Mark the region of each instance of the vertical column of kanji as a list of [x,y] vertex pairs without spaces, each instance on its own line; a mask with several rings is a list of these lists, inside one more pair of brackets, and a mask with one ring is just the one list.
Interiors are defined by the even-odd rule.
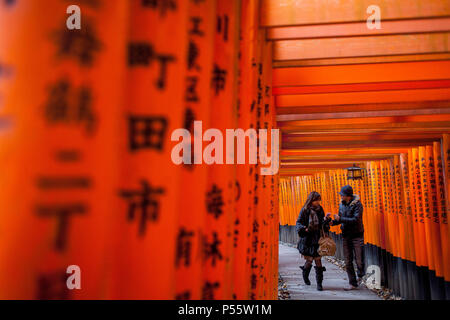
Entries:
[[[362,180],[358,180],[360,189],[361,199],[362,202],[366,208],[368,207],[368,203],[367,194],[365,187],[365,183],[367,182],[367,171],[363,169],[362,176]],[[364,230],[369,230],[365,233],[368,234],[368,237],[365,237],[365,242],[368,243],[369,241],[370,234],[369,227],[369,219],[368,210],[366,209],[363,215]]]
[[[250,249],[250,240],[248,234],[250,231],[249,208],[251,207],[251,200],[249,196],[251,190],[249,171],[250,167],[248,161],[247,152],[244,153],[244,162],[236,167],[236,174],[239,185],[239,197],[236,203],[236,216],[235,223],[237,227],[235,231],[234,252],[235,260],[233,272],[234,281],[236,285],[233,293],[238,300],[249,299],[249,283],[247,280],[250,275],[250,261],[248,253]],[[239,80],[238,127],[244,130],[250,128],[251,120],[250,109],[252,104],[252,100],[255,80],[255,74],[252,69],[251,64],[255,50],[255,35],[257,31],[257,13],[255,1],[243,0],[241,3],[241,10],[240,19],[241,23],[240,34]],[[282,225],[285,223],[284,213],[280,216]],[[251,139],[249,136],[248,140],[249,146],[251,143]],[[283,188],[282,184],[279,188]]]
[[365,205],[364,209],[365,221],[364,227],[365,231],[365,241],[370,244],[373,244],[372,233],[372,229],[371,231],[372,225],[371,218],[372,206],[370,198],[370,194],[368,192],[367,187],[367,183],[369,183],[371,174],[368,161],[365,164],[366,168],[365,173],[365,177],[363,183],[363,187],[365,195],[364,203]]
[[121,240],[117,244],[117,254],[115,276],[116,281],[111,295],[116,298],[155,299],[173,299],[175,291],[175,250],[178,227],[179,181],[181,167],[175,164],[171,156],[171,134],[175,129],[183,127],[183,118],[185,111],[186,74],[187,20],[188,16],[187,1],[153,1],[131,0],[130,5],[130,21],[128,45],[128,72],[126,94],[125,112],[122,118],[123,124],[121,185],[117,195],[120,199],[119,214],[122,222],[120,230]]
[[325,173],[325,192],[327,193],[326,198],[327,203],[326,208],[324,206],[325,213],[333,213],[333,192],[331,182],[331,170],[327,170]]
[[405,259],[411,261],[415,261],[415,249],[414,234],[413,221],[414,217],[415,205],[414,199],[411,188],[409,173],[409,158],[407,153],[400,154],[400,159],[401,177],[403,186],[404,200],[404,221],[405,243]]
[[396,229],[398,232],[398,251],[399,255],[402,259],[406,259],[406,228],[405,219],[404,200],[403,183],[401,178],[400,157],[397,155],[395,155],[393,160],[392,167],[395,186],[397,207],[396,222]]
[[[254,210],[251,220],[252,228],[251,269],[250,282],[251,286],[250,299],[260,299],[262,290],[262,282],[260,278],[260,272],[262,265],[261,252],[262,234],[263,224],[262,217],[264,210],[262,199],[262,186],[261,163],[257,163],[252,168],[252,187]],[[263,53],[264,31],[258,29],[256,33],[256,43],[254,59],[252,65],[256,74],[255,90],[251,110],[251,119],[252,121],[251,128],[255,129],[258,134],[257,146],[256,151],[259,152],[261,142],[259,138],[259,131],[262,127],[263,95],[264,95],[263,80]],[[288,191],[289,224],[291,225],[295,214],[296,204],[294,192],[294,185],[295,181],[289,176],[287,193]]]
[[[125,56],[126,1],[86,3],[82,6],[69,6],[61,1],[53,0],[44,5],[37,1],[0,1],[0,62],[10,66],[12,81],[2,93],[3,108],[14,124],[7,152],[13,166],[7,168],[8,176],[0,196],[2,211],[0,225],[9,230],[1,235],[0,256],[3,262],[0,267],[1,298],[42,299],[102,298],[107,272],[104,262],[107,258],[108,230],[116,214],[115,189],[117,185],[118,156],[116,152],[117,126],[123,90],[122,82],[125,65],[121,63]],[[69,276],[66,272],[73,273],[72,281],[65,282]],[[74,13],[70,18],[67,12]]]
[[[274,215],[272,210],[273,204],[273,195],[271,186],[274,180],[273,176],[278,173],[279,159],[279,135],[272,131],[274,123],[274,115],[272,89],[272,42],[263,41],[263,92],[262,127],[266,132],[264,142],[260,144],[260,160],[262,164],[260,171],[262,175],[262,188],[263,192],[262,196],[264,220],[263,223],[265,231],[264,240],[264,251],[265,257],[263,265],[264,265],[263,299],[271,298],[273,281],[271,276],[273,256],[272,255],[272,244],[274,240],[272,235],[276,226],[273,222]],[[296,191],[297,199],[299,196],[299,177],[295,177]]]
[[289,220],[290,216],[289,218],[289,213],[287,209],[288,202],[288,199],[286,193],[286,180],[287,179],[283,178],[284,184],[284,188],[283,190],[285,202],[284,200],[284,208],[287,208],[285,209],[283,209],[285,216],[286,221],[291,221]]
[[[443,134],[441,142],[442,142],[442,151],[441,151],[443,166],[443,174],[445,190],[446,198],[445,196],[446,202],[446,210],[445,217],[447,222],[450,213],[450,153],[450,134]],[[446,265],[446,292],[449,293],[449,287],[448,287],[450,279],[450,263],[448,258],[445,263]],[[447,223],[447,231],[450,236],[450,224]],[[450,257],[450,243],[447,252],[447,257]]]
[[384,215],[383,195],[382,190],[382,185],[381,187],[382,182],[380,168],[380,161],[372,161],[373,166],[372,169],[373,170],[374,180],[373,191],[376,196],[377,222],[379,234],[380,241],[380,245],[382,249],[386,250],[385,222]]
[[[278,299],[278,267],[279,247],[278,243],[279,235],[279,229],[277,224],[279,211],[278,207],[279,201],[278,202],[279,192],[278,194],[279,186],[280,176],[279,172],[275,175],[271,175],[272,183],[272,199],[273,203],[272,207],[273,221],[273,228],[274,228],[272,244],[273,248],[272,263],[272,271],[273,269],[272,278],[272,295],[271,299],[275,300]],[[274,96],[272,95],[270,107],[271,108],[272,128],[279,130],[277,126],[276,115],[276,108],[274,100]],[[278,138],[278,150],[281,146],[281,135]],[[277,158],[279,162],[279,149]],[[299,181],[300,184],[300,178]]]
[[345,185],[349,184],[346,176],[346,171],[342,169],[339,169],[340,186],[341,187]]
[[426,241],[425,236],[424,213],[422,187],[420,167],[419,156],[419,148],[412,148],[412,154],[414,166],[413,167],[415,187],[415,201],[417,213],[417,232],[418,240],[417,244],[420,251],[420,262],[419,266],[423,267],[428,266],[427,249]]
[[[292,221],[293,213],[291,197],[290,188],[290,178],[286,178],[286,206],[288,211],[289,221]],[[253,219],[252,222],[253,224]]]
[[380,183],[382,188],[382,192],[383,216],[382,221],[385,222],[381,225],[384,227],[385,243],[385,248],[388,252],[392,253],[392,245],[391,241],[393,236],[390,232],[390,210],[389,206],[390,202],[390,195],[389,184],[387,178],[387,160],[380,160],[380,178],[381,176]]
[[419,149],[419,157],[421,192],[421,198],[423,206],[423,217],[422,215],[424,230],[424,244],[426,247],[427,259],[427,263],[429,270],[435,270],[435,258],[433,255],[433,248],[431,230],[431,206],[429,193],[430,193],[429,187],[429,182],[426,161],[426,149],[422,145]]
[[442,256],[443,268],[443,272],[445,281],[450,281],[450,243],[448,225],[448,220],[446,207],[445,194],[445,186],[444,179],[443,164],[441,150],[441,144],[438,142],[433,142],[433,152],[435,171],[436,184],[437,202],[437,206],[438,210],[440,231]]
[[373,175],[371,163],[370,161],[366,163],[367,178],[367,182],[368,204],[369,226],[370,230],[370,234],[371,232],[370,240],[372,244],[379,246],[377,242],[377,236],[376,232],[377,224],[375,218],[376,210],[375,212],[374,203],[374,194],[372,190],[373,179]]
[[372,210],[371,214],[372,220],[372,230],[374,242],[375,245],[381,248],[381,244],[379,232],[378,205],[378,199],[376,196],[376,191],[374,188],[375,174],[373,165],[373,161],[372,161],[368,163],[368,172],[370,172],[370,178],[368,188],[368,192],[370,193],[371,197],[371,204]]
[[366,168],[365,173],[364,187],[364,191],[366,196],[366,204],[367,226],[366,226],[368,230],[367,235],[368,233],[368,240],[367,238],[368,243],[373,244],[375,244],[373,229],[374,223],[372,218],[373,212],[372,194],[369,189],[370,184],[371,180],[371,172],[370,167],[368,162],[365,163]]
[[[290,195],[291,199],[290,204],[292,209],[291,212],[292,218],[294,218],[296,213],[298,209],[297,198],[297,196],[295,192],[296,184],[295,178],[291,176],[290,178],[289,176],[290,186]],[[259,191],[259,187],[257,190]],[[258,169],[259,171],[259,166]]]
[[436,183],[435,165],[434,161],[433,152],[433,146],[428,144],[425,148],[425,168],[428,185],[429,219],[429,228],[428,228],[430,235],[431,247],[433,255],[433,260],[437,278],[438,277],[443,277],[444,273],[443,272],[442,247],[441,242],[438,207]]
[[417,202],[417,190],[415,170],[415,160],[418,154],[414,155],[414,153],[419,151],[414,149],[416,148],[408,149],[408,158],[409,166],[408,164],[409,171],[410,191],[411,195],[412,217],[412,227],[414,235],[414,249],[416,261],[417,266],[423,266],[422,247],[422,240],[419,227],[419,205]]
[[279,207],[280,223],[281,225],[285,225],[286,218],[285,217],[285,212],[284,208],[285,204],[284,187],[284,179],[280,179],[279,190]]
[[[338,188],[338,183],[336,174],[336,170],[332,170],[334,171],[331,171],[331,178],[332,186],[334,197],[333,210],[333,214],[338,214],[339,197],[337,192]],[[340,229],[340,227],[338,226],[334,226],[330,228],[334,233],[338,234]]]
[[218,140],[222,136],[218,131],[225,133],[227,129],[233,128],[237,125],[238,75],[239,13],[240,1],[230,1],[218,0],[217,4],[216,17],[216,31],[214,37],[214,50],[213,67],[211,81],[212,89],[211,126],[217,134],[204,135],[204,139],[212,142],[205,148],[204,153],[211,165],[208,175],[207,218],[207,227],[205,237],[205,280],[203,288],[203,299],[232,299],[233,244],[234,202],[236,198],[236,191],[235,166],[230,164],[235,162],[234,148],[229,149],[228,144],[232,139],[227,137],[227,146],[225,155],[219,149],[223,147]]
[[210,110],[211,106],[210,95],[210,79],[212,67],[215,25],[216,20],[215,9],[216,4],[215,0],[198,1],[194,0],[188,0],[188,22],[187,31],[188,41],[186,51],[187,58],[185,87],[183,96],[185,101],[183,125],[187,139],[181,146],[186,146],[189,151],[184,157],[186,160],[182,166],[179,186],[180,190],[179,219],[176,242],[176,290],[175,299],[201,299],[203,259],[201,250],[203,230],[205,226],[206,216],[206,194],[208,166],[200,164],[203,151],[200,143],[195,144],[195,141],[202,141],[201,127],[209,127]]
[[[261,173],[262,164],[259,160],[256,166],[255,177],[256,210],[254,220],[258,226],[257,236],[254,238],[255,251],[253,256],[256,267],[256,278],[252,278],[252,282],[256,280],[256,288],[253,292],[253,298],[258,300],[262,298],[263,284],[263,273],[264,265],[263,254],[264,232],[264,219],[265,209],[263,195],[263,177]],[[263,66],[264,40],[262,31],[258,31],[257,36],[258,42],[256,59],[258,67],[257,84],[256,115],[256,120],[255,128],[258,133],[258,141],[257,145],[258,154],[262,150],[261,139],[259,134],[259,130],[263,129],[264,80],[263,77]],[[297,197],[295,193],[296,185],[295,178],[291,176],[290,179],[291,204],[293,208],[293,215],[297,208]]]
[[[338,213],[336,210],[337,198],[335,182],[335,175],[334,170],[330,170],[329,173],[330,185],[330,189],[331,197],[332,201],[330,210],[332,214],[332,218],[333,216],[333,214],[337,214]],[[335,233],[336,233],[337,226],[331,226],[329,230]]]
[[396,180],[395,171],[395,166],[394,159],[390,159],[388,163],[389,181],[391,188],[391,213],[390,211],[391,217],[391,228],[392,228],[391,232],[393,235],[392,239],[394,254],[397,257],[401,257],[400,248],[400,239],[402,235],[399,234],[398,217],[399,204],[398,193],[398,185]]

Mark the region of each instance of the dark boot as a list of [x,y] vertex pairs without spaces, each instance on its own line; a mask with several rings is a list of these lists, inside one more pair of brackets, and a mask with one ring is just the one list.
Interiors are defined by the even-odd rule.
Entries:
[[326,271],[326,268],[322,266],[322,267],[315,266],[316,274],[317,289],[318,291],[322,291],[323,289],[322,285],[323,279],[323,272]]
[[310,285],[311,283],[309,279],[309,275],[313,264],[305,263],[305,265],[299,267],[301,268],[303,272],[302,273],[304,281],[306,285]]

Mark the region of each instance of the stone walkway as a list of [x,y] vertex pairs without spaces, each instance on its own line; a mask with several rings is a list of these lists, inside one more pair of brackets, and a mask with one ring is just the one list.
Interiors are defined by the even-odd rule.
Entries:
[[309,278],[311,282],[310,286],[305,285],[304,283],[299,265],[303,265],[305,261],[300,255],[297,249],[280,243],[279,248],[279,272],[285,283],[289,292],[291,300],[381,300],[376,294],[369,290],[363,285],[356,290],[348,291],[344,291],[343,287],[348,283],[347,274],[337,266],[329,262],[325,259],[322,259],[322,264],[326,267],[326,271],[324,272],[323,291],[317,291],[315,279],[315,270],[312,268]]

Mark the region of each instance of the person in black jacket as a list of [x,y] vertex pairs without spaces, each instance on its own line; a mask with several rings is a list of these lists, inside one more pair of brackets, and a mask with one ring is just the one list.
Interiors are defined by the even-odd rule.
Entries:
[[334,215],[334,219],[331,223],[331,225],[341,225],[343,241],[343,246],[347,272],[349,281],[349,285],[343,288],[346,290],[351,290],[356,289],[358,285],[353,264],[353,260],[355,257],[360,281],[365,274],[364,255],[364,230],[362,216],[363,218],[363,206],[358,195],[353,195],[353,189],[350,185],[346,185],[340,190],[341,200],[339,207],[339,215]]
[[320,194],[318,192],[312,191],[309,195],[304,206],[301,210],[298,218],[296,222],[296,231],[300,238],[297,247],[300,253],[306,261],[304,266],[300,266],[305,284],[310,285],[311,284],[308,278],[314,259],[315,263],[317,290],[322,291],[323,272],[327,270],[322,266],[321,257],[318,253],[319,244],[318,244],[321,234],[322,227],[325,232],[328,232],[329,226],[330,218],[325,218],[324,210],[320,204],[321,198]]

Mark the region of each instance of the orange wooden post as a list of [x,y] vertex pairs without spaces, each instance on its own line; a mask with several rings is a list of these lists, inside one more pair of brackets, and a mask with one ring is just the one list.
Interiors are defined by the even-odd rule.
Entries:
[[[160,5],[153,5],[137,0],[131,0],[131,5],[128,51],[128,66],[126,111],[123,115],[123,142],[121,152],[123,158],[121,187],[119,193],[121,200],[119,211],[123,222],[117,232],[123,237],[116,245],[115,276],[117,280],[113,293],[113,298],[156,299],[173,299],[175,295],[175,278],[177,229],[179,218],[180,175],[182,168],[172,161],[170,138],[174,130],[184,127],[185,95],[185,87],[188,9],[187,2],[180,2],[177,7],[166,8]],[[172,41],[166,41],[169,33]]]
[[365,195],[365,210],[364,214],[366,215],[365,226],[364,224],[364,229],[367,230],[365,238],[367,238],[367,243],[374,244],[373,234],[372,229],[373,225],[372,218],[372,213],[373,209],[372,205],[371,192],[368,191],[368,187],[370,184],[371,178],[371,174],[370,165],[368,161],[365,165],[366,166],[364,183]]
[[[234,205],[236,190],[235,166],[219,164],[215,163],[209,168],[208,189],[208,210],[207,225],[205,237],[205,267],[204,272],[205,278],[203,299],[232,299],[233,259],[233,224],[235,217]],[[213,68],[211,76],[212,93],[211,127],[223,132],[227,129],[237,127],[237,118],[238,84],[237,79],[238,59],[239,13],[238,2],[231,2],[220,0],[217,5],[216,30],[214,40],[214,50]],[[223,154],[219,162],[224,161],[227,155]],[[217,150],[215,150],[215,159],[217,159]],[[215,253],[216,248],[220,255]]]
[[381,179],[380,182],[382,190],[383,215],[383,220],[382,218],[384,229],[386,250],[391,253],[393,253],[393,242],[392,244],[393,235],[391,231],[391,219],[390,196],[390,190],[388,190],[390,184],[389,184],[387,168],[388,165],[386,160],[382,160],[380,163],[380,175]]
[[[117,125],[122,102],[127,12],[127,1],[108,2],[99,8],[86,3],[82,7],[81,30],[71,30],[66,26],[68,4],[57,0],[49,0],[44,5],[37,1],[1,1],[0,6],[0,61],[2,65],[0,75],[0,121],[5,117],[12,124],[0,139],[0,162],[5,173],[0,176],[0,203],[2,210],[0,225],[9,231],[2,233],[0,244],[0,284],[0,299],[104,299],[108,274],[104,261],[108,260],[111,247],[111,226],[118,220],[117,201],[118,160],[117,147],[118,134]],[[81,273],[81,290],[68,290],[66,280],[74,271],[68,266],[75,266]]]
[[383,203],[382,179],[380,167],[380,161],[374,161],[373,165],[375,180],[374,178],[375,183],[374,188],[377,197],[378,211],[378,215],[377,220],[378,220],[380,240],[381,248],[387,250],[387,246],[388,246],[387,242],[386,229],[385,211]]
[[425,147],[420,146],[419,151],[420,181],[422,194],[423,218],[424,231],[425,237],[425,241],[427,257],[427,264],[430,270],[435,270],[435,258],[433,254],[433,245],[431,231],[431,205],[429,199],[430,199],[429,192],[430,194],[429,186],[430,188],[426,160],[426,151]]
[[420,251],[420,266],[428,267],[427,247],[425,235],[425,227],[423,202],[422,187],[420,167],[419,156],[419,148],[412,148],[413,167],[415,188],[415,201],[417,213],[417,218],[416,222],[418,245],[417,247]]
[[408,154],[402,153],[400,156],[400,161],[401,175],[403,187],[404,199],[404,216],[403,229],[405,234],[404,237],[405,244],[404,245],[405,255],[405,259],[411,261],[415,261],[415,248],[413,223],[415,206],[414,198],[410,185]]
[[446,202],[445,188],[443,166],[443,161],[441,151],[441,143],[437,142],[433,142],[433,154],[435,170],[436,188],[436,198],[437,202],[436,204],[438,216],[440,232],[440,236],[442,257],[442,262],[443,274],[445,281],[449,281],[450,277],[450,244],[447,213]]
[[400,228],[399,223],[401,213],[400,211],[402,207],[401,196],[401,185],[399,185],[400,181],[397,175],[399,168],[399,158],[397,154],[389,162],[390,181],[392,188],[392,202],[393,206],[392,218],[394,238],[393,240],[395,247],[395,255],[402,258],[404,257],[402,249],[403,241],[402,237],[404,236],[399,229]]
[[400,156],[396,155],[393,160],[393,169],[395,181],[397,197],[397,226],[399,235],[398,244],[399,255],[402,259],[406,259],[406,241],[407,237],[406,220],[405,206],[404,195],[404,189],[402,177],[401,172]]
[[423,252],[421,240],[422,240],[420,231],[419,226],[419,205],[417,202],[417,186],[415,170],[415,160],[417,156],[418,149],[413,148],[408,150],[409,172],[410,190],[411,196],[412,214],[413,212],[412,226],[414,233],[414,243],[416,262],[417,266],[424,266],[423,261]]
[[[337,170],[333,170],[333,184],[334,190],[333,192],[335,195],[334,211],[333,214],[338,214],[338,213],[340,198],[338,194],[340,186],[339,188],[339,185],[338,172]],[[340,232],[340,227],[338,224],[337,226],[333,226],[332,229],[336,234],[339,234]]]
[[377,241],[376,236],[374,231],[376,226],[373,216],[374,216],[373,198],[373,194],[370,188],[372,181],[372,171],[370,166],[370,162],[366,162],[366,169],[364,183],[364,188],[366,196],[366,205],[367,223],[365,229],[367,228],[368,240],[367,238],[368,243],[373,245],[377,245]]
[[[270,245],[271,219],[270,214],[271,202],[270,183],[272,176],[268,175],[260,175],[261,182],[259,200],[261,204],[261,234],[260,245],[262,257],[259,280],[261,288],[260,291],[260,299],[268,299],[271,289],[270,267],[271,265],[269,261]],[[273,116],[272,110],[273,101],[271,93],[272,57],[272,42],[264,42],[262,45],[262,74],[263,96],[262,104],[259,108],[257,112],[260,117],[260,124],[261,128],[267,130],[267,135],[270,135],[273,124]],[[262,149],[267,155],[271,155],[273,151],[271,147],[271,140],[268,136],[266,145],[259,143],[260,152]],[[295,177],[295,193],[297,199],[298,197],[298,177]],[[263,167],[266,165],[262,164],[259,166]]]
[[379,207],[379,203],[377,190],[375,182],[376,182],[375,169],[375,165],[374,161],[370,161],[368,165],[370,169],[371,174],[370,179],[369,191],[371,195],[372,215],[371,213],[372,221],[372,225],[373,223],[372,229],[374,241],[376,245],[381,248],[380,227],[379,214],[380,216]]
[[[448,219],[450,212],[450,189],[449,185],[450,181],[450,134],[443,134],[442,143],[442,151],[443,171],[444,182],[446,197],[446,207],[447,209],[445,217],[447,222],[447,230],[450,235],[450,224],[448,224]],[[449,271],[450,265],[449,260],[446,260],[445,264],[446,268],[446,277],[447,275],[446,281],[449,281],[450,269]],[[450,254],[448,251],[450,246],[449,244],[446,256],[450,258]]]
[[[280,221],[281,225],[285,225],[286,224],[285,211],[284,209],[285,205],[285,198],[284,183],[284,179],[280,179],[280,199],[279,203],[280,209]],[[282,218],[281,216],[282,214]]]
[[208,169],[207,165],[199,165],[194,163],[196,159],[201,158],[203,150],[199,148],[195,148],[193,142],[195,138],[202,140],[201,133],[194,131],[194,121],[200,120],[206,129],[209,125],[210,111],[211,105],[210,92],[213,52],[213,41],[216,24],[215,5],[215,0],[210,0],[197,3],[192,1],[188,2],[188,23],[186,31],[188,41],[185,51],[188,58],[186,62],[186,79],[184,89],[184,97],[183,128],[189,132],[190,138],[186,132],[186,139],[192,155],[184,155],[190,162],[181,165],[180,182],[179,220],[176,233],[177,237],[176,248],[176,280],[175,299],[201,299],[202,293],[203,262],[201,253],[203,237],[202,232],[205,226],[207,210],[205,204],[207,200],[207,179]]
[[443,277],[444,273],[443,271],[442,248],[440,232],[440,226],[438,209],[437,192],[436,180],[435,165],[433,153],[433,146],[427,144],[425,152],[425,170],[427,174],[428,188],[429,218],[428,217],[429,225],[428,229],[430,233],[431,248],[433,253],[433,260],[437,277]]

